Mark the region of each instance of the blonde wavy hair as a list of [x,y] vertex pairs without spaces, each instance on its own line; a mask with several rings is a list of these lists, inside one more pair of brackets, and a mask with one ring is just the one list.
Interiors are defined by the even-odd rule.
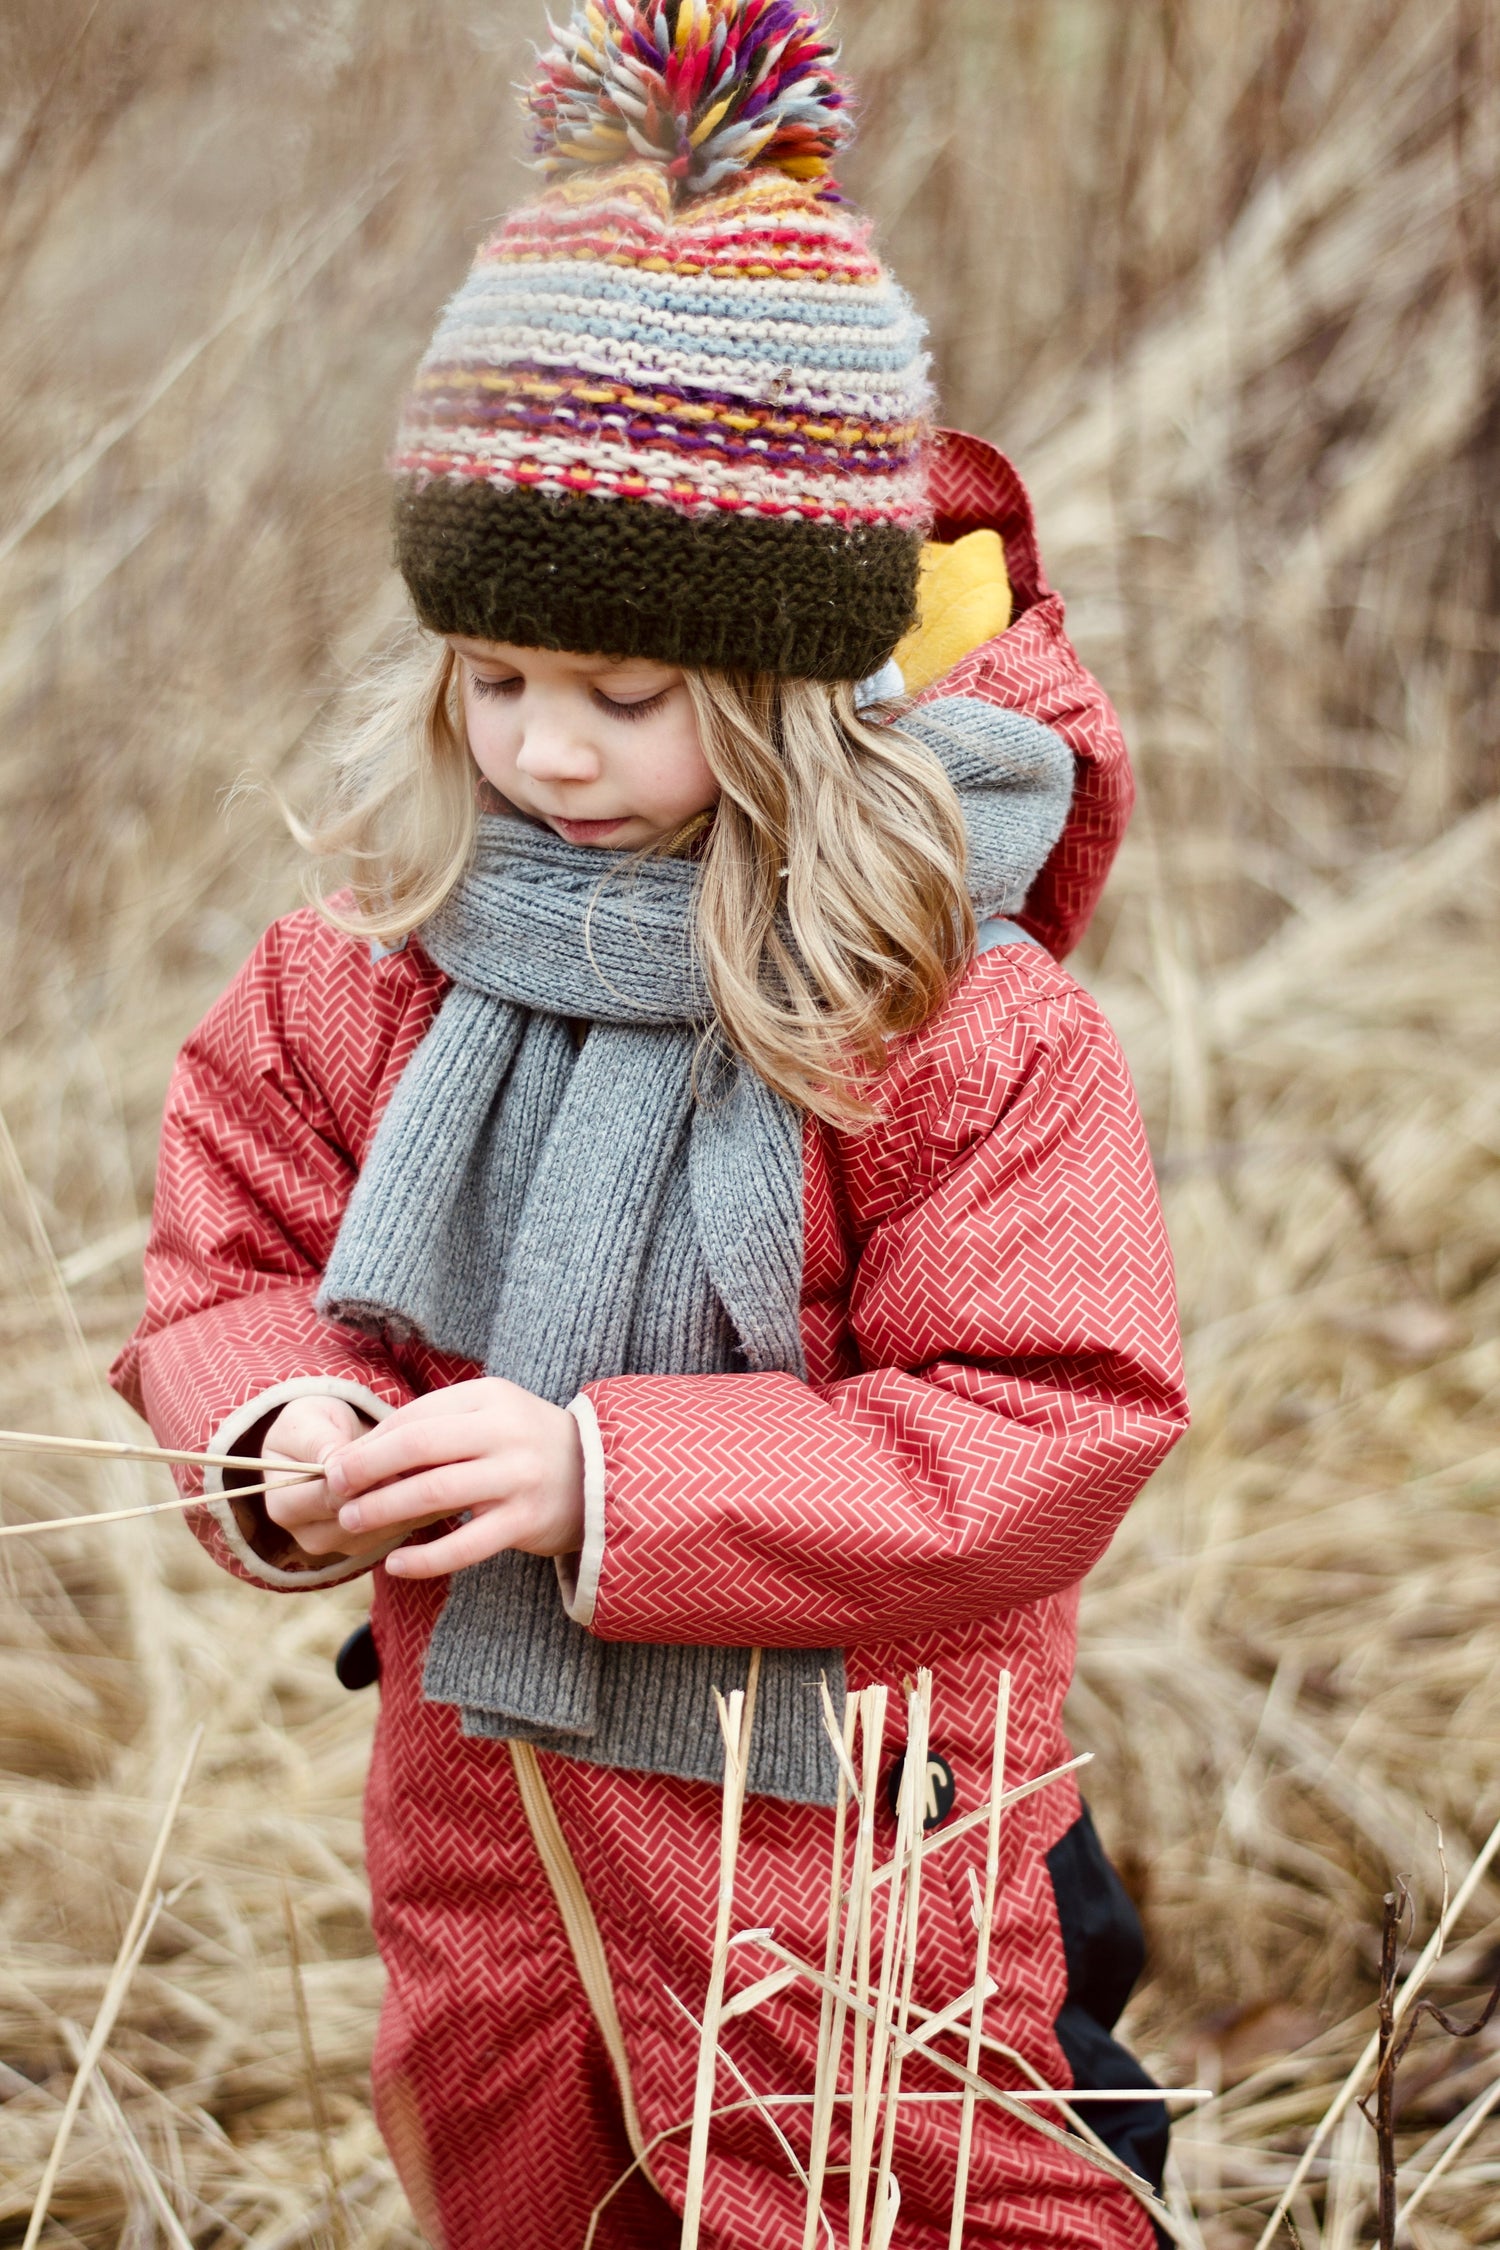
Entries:
[[[848,1130],[871,1119],[870,1086],[884,1068],[889,1043],[923,1023],[945,999],[974,946],[975,928],[965,880],[965,835],[959,803],[937,759],[890,723],[873,723],[855,709],[853,686],[689,671],[703,754],[722,791],[716,808],[656,849],[697,854],[702,866],[696,901],[696,942],[724,1040],[792,1104]],[[321,826],[297,833],[320,860],[343,863],[353,901],[318,896],[321,911],[338,927],[392,945],[421,928],[462,880],[474,843],[482,783],[467,743],[455,654],[425,634],[409,637],[365,684],[361,706],[339,736],[337,804]]]

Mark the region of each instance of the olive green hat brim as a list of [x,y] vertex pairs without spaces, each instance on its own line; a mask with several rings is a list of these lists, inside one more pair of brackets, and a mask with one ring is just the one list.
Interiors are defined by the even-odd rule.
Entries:
[[397,558],[422,622],[435,631],[522,646],[650,659],[683,667],[838,682],[861,680],[882,669],[916,618],[921,536],[889,525],[862,527],[740,512],[682,513],[666,505],[584,495],[554,496],[500,482],[408,479],[398,485],[395,518]]

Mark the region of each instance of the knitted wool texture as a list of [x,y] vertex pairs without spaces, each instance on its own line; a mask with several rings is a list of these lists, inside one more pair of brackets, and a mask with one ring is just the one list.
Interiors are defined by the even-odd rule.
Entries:
[[[581,850],[523,822],[489,818],[470,877],[422,938],[454,985],[392,1098],[348,1207],[319,1295],[324,1313],[376,1332],[420,1337],[562,1405],[591,1381],[624,1374],[801,1373],[802,1118],[743,1064],[704,1055],[713,1010],[691,947],[694,863]],[[593,1762],[717,1781],[723,1757],[710,1691],[743,1680],[747,1652],[601,1643],[567,1616],[551,1562],[507,1553],[456,1574],[430,1646],[423,1690],[429,1700],[461,1705],[466,1733],[517,1737]],[[1072,792],[1072,757],[1056,735],[1024,716],[955,697],[922,708],[905,726],[940,758],[964,805],[973,900],[981,917],[1015,910],[1063,827]],[[839,1651],[768,1650],[764,1660],[751,1790],[795,1801],[831,1802],[837,1775],[819,1717],[819,1673],[841,1694]],[[580,1052],[571,1025],[592,1026]]]
[[[562,177],[500,224],[446,309],[408,400],[395,454],[397,553],[421,619],[433,629],[491,640],[794,677],[857,681],[880,669],[913,621],[927,504],[924,458],[931,404],[922,322],[871,247],[869,226],[831,188],[825,155],[842,135],[842,98],[809,13],[778,0],[589,1],[533,89],[540,161]],[[636,128],[628,95],[577,60],[604,54],[606,18],[623,86],[640,82],[646,54],[658,65]],[[792,83],[769,109],[767,54]]]

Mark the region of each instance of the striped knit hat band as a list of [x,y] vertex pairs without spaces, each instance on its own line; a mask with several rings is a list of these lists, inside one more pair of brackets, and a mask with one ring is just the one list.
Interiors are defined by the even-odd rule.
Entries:
[[930,407],[922,323],[870,248],[868,225],[832,189],[826,162],[844,132],[844,97],[812,15],[789,0],[582,0],[531,93],[540,160],[557,181],[501,224],[445,311],[409,398],[395,456],[398,554],[421,617],[432,629],[521,645],[650,657],[694,667],[854,681],[880,669],[912,621],[927,506],[924,458]]

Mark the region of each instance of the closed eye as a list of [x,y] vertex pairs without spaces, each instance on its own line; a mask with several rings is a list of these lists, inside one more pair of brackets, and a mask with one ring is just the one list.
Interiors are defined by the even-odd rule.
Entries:
[[470,680],[474,693],[481,698],[492,698],[505,697],[521,689],[523,682],[519,675],[501,679],[489,678],[471,672]]
[[594,693],[594,699],[599,708],[610,715],[631,722],[640,720],[659,710],[666,700],[670,690],[664,690],[649,698],[634,702],[619,702],[596,689]]

